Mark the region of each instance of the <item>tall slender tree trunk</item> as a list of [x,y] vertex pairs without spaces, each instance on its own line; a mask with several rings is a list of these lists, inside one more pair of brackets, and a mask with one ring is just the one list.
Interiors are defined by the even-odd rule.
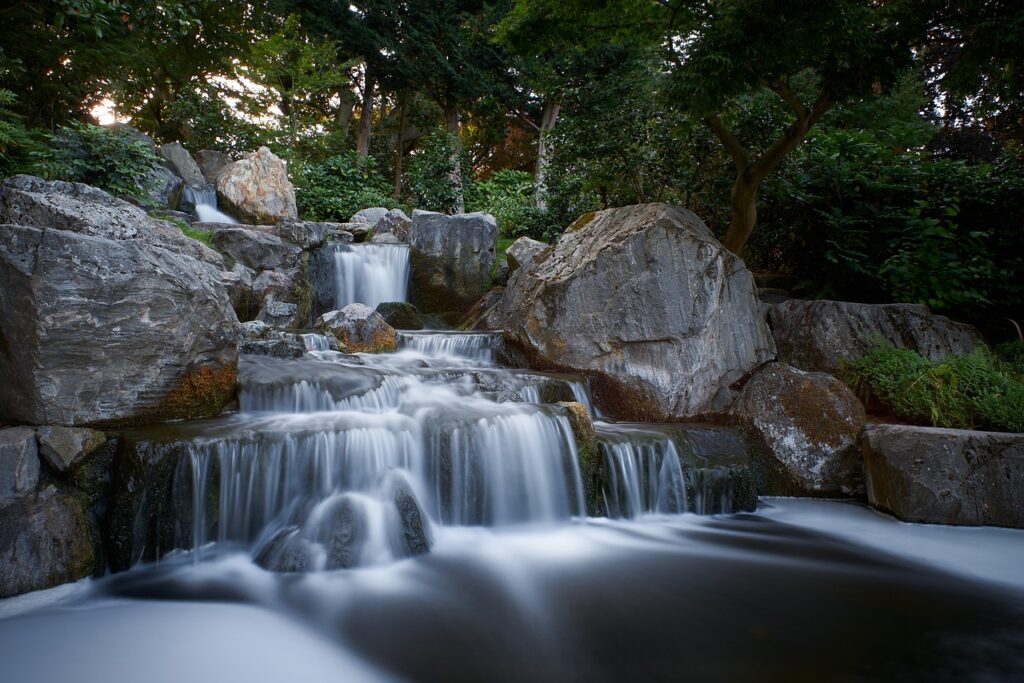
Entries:
[[732,252],[738,254],[746,244],[757,222],[757,195],[760,183],[752,180],[749,171],[739,173],[732,187],[730,196],[732,213],[729,227],[723,241],[723,245]]
[[394,180],[394,186],[393,197],[396,201],[400,199],[402,191],[402,182],[404,147],[404,138],[407,121],[407,109],[405,95],[399,95],[399,123],[395,145]]
[[552,101],[545,101],[538,136],[538,153],[535,177],[534,197],[536,206],[543,211],[547,209],[546,199],[547,189],[547,173],[550,160],[551,146],[549,138],[550,131],[554,128],[560,109],[560,104]]
[[369,152],[376,83],[373,71],[367,66],[365,71],[363,94],[360,118],[360,124],[356,148],[358,156],[367,157]]
[[447,130],[453,137],[454,142],[450,159],[450,169],[449,176],[454,196],[453,212],[459,214],[465,212],[464,186],[462,174],[460,130],[460,117],[458,107],[454,101],[448,100],[445,104],[445,117]]

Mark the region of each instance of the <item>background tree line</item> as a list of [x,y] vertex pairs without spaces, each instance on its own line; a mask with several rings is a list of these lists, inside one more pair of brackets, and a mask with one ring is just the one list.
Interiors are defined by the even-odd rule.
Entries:
[[783,273],[797,293],[863,301],[921,301],[939,311],[998,328],[1005,317],[1024,317],[1024,260],[1022,143],[1024,139],[1024,10],[1011,0],[440,0],[260,0],[240,4],[208,0],[59,0],[9,3],[0,11],[0,173],[31,171],[103,182],[102,166],[124,172],[106,185],[125,193],[141,160],[108,133],[89,128],[92,107],[109,98],[119,114],[160,142],[179,140],[192,150],[217,149],[238,154],[265,144],[288,160],[306,216],[340,221],[365,205],[399,205],[449,211],[485,209],[498,214],[505,239],[525,234],[549,241],[586,211],[636,202],[669,201],[691,208],[756,269]]

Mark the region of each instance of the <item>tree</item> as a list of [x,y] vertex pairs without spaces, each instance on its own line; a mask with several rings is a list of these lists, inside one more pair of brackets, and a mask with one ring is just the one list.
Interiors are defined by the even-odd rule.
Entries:
[[[518,0],[502,30],[524,37],[537,48],[571,40],[586,50],[602,42],[639,38],[660,49],[676,103],[704,122],[714,133],[732,160],[736,174],[731,191],[732,213],[724,244],[736,253],[743,249],[756,223],[758,188],[836,103],[854,101],[886,92],[912,61],[911,47],[923,30],[920,13],[909,0],[891,0],[885,3],[868,0],[723,0],[715,3],[704,0],[607,0],[596,2],[553,0]],[[742,100],[764,90],[771,93],[788,107],[791,120],[771,137],[743,141],[731,127],[731,116]]]

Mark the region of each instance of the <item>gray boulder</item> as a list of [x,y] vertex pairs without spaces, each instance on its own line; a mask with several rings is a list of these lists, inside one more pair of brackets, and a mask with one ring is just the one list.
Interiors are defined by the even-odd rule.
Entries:
[[414,214],[410,237],[410,299],[424,313],[466,313],[490,286],[492,269],[496,258],[497,224],[493,216],[481,213],[474,213],[449,216],[439,213],[416,210]]
[[4,504],[34,491],[38,483],[40,468],[40,461],[38,456],[36,436],[32,429],[24,427],[0,428],[0,505]]
[[[277,234],[282,238],[300,247],[304,250],[311,250],[323,246],[330,237],[336,233],[342,232],[340,228],[342,224],[327,222],[318,222],[287,219],[278,222],[276,226]],[[348,241],[352,241],[350,235]],[[339,239],[344,240],[343,236]]]
[[826,496],[858,496],[864,493],[862,457],[859,446],[859,439],[865,423],[865,410],[851,390],[842,382],[828,374],[804,372],[780,363],[771,363],[759,371],[747,382],[732,409],[733,414],[748,421],[762,438],[770,454],[798,487],[797,493]]
[[218,228],[213,232],[212,241],[215,248],[235,261],[257,271],[293,266],[302,250],[297,246],[283,241],[280,237],[247,227]]
[[266,270],[259,273],[252,281],[253,300],[260,306],[270,297],[283,302],[295,303],[294,292],[296,285],[296,279],[302,274],[298,271]]
[[162,165],[156,165],[147,175],[143,181],[143,185],[147,196],[154,207],[172,210],[176,209],[181,201],[184,184],[181,178],[168,168]]
[[954,322],[945,317],[931,314],[927,307],[914,304],[865,304],[846,302],[789,300],[773,305],[769,311],[769,321],[778,349],[779,360],[805,370],[837,373],[843,359],[856,359],[882,342],[916,351],[932,360],[939,360],[951,354],[960,355],[969,353],[982,343],[979,333],[971,326]]
[[232,158],[227,154],[223,152],[212,150],[200,150],[195,154],[194,159],[201,172],[203,177],[207,183],[216,183],[220,171],[233,162]]
[[229,214],[248,224],[272,224],[281,219],[298,218],[294,189],[288,178],[285,162],[275,155],[266,146],[260,149],[244,158],[225,167],[219,173],[216,180],[218,203]]
[[866,427],[863,442],[863,452],[868,499],[872,506],[890,513],[903,521],[961,525],[985,525],[1024,528],[1024,434],[997,433],[900,425],[872,424]]
[[374,227],[375,238],[378,235],[389,234],[393,235],[398,242],[407,243],[409,240],[412,224],[412,220],[400,209],[392,209],[377,221]]
[[331,311],[320,316],[316,322],[315,328],[335,338],[340,351],[350,353],[375,353],[393,351],[397,345],[397,336],[394,328],[389,325],[380,314],[370,307],[360,303],[352,303],[340,310]]
[[370,230],[375,229],[379,221],[386,216],[389,210],[383,207],[373,207],[360,210],[350,218],[350,222],[355,223],[363,223],[369,226]]
[[510,277],[518,268],[526,266],[534,261],[543,257],[551,250],[551,246],[545,243],[524,236],[519,238],[506,250],[506,254],[508,266],[508,276]]
[[291,526],[279,530],[261,547],[254,557],[254,563],[266,570],[277,572],[304,572],[311,568],[315,554],[310,542],[301,536],[301,530],[297,527]]
[[170,169],[182,179],[186,185],[196,187],[205,187],[207,183],[206,179],[190,153],[178,141],[160,146],[159,153]]
[[0,598],[11,596],[47,588],[89,576],[96,570],[99,556],[97,531],[83,499],[50,486],[36,494],[21,498],[0,508]]
[[370,240],[370,243],[379,244],[400,244],[401,242],[398,237],[390,233],[374,233]]
[[485,294],[470,310],[467,315],[465,329],[496,331],[504,328],[503,308],[504,287],[494,287]]
[[415,306],[406,302],[381,302],[376,308],[376,312],[380,314],[389,325],[396,329],[409,330],[421,330],[425,327],[424,323]]
[[413,491],[412,487],[404,477],[396,473],[392,475],[390,483],[392,500],[397,514],[398,528],[398,548],[400,556],[417,556],[429,552],[430,546],[429,527],[427,519]]
[[237,261],[231,271],[220,271],[221,283],[225,288],[234,311],[240,321],[248,321],[256,316],[260,302],[256,301],[253,289],[254,272]]
[[[220,278],[220,268],[195,258],[164,237],[160,224],[136,208],[86,186],[15,177],[0,185],[0,213],[4,220],[18,220],[22,225],[0,225],[0,377],[0,414],[11,420],[29,423],[74,426],[210,414],[220,410],[198,394],[189,378],[196,373],[215,373],[224,386],[232,385],[236,362],[237,321]],[[203,246],[172,228],[182,240]]]
[[279,301],[271,296],[263,302],[258,314],[256,320],[272,327],[287,328],[299,327],[302,323],[299,316],[298,304]]
[[563,234],[546,260],[514,272],[504,293],[503,315],[506,339],[524,350],[537,366],[593,375],[596,399],[610,417],[658,421],[723,410],[732,402],[736,392],[730,386],[758,366],[774,357],[774,345],[766,324],[759,315],[752,277],[742,261],[719,243],[704,223],[691,212],[665,204],[649,204],[608,210],[584,216]]
[[104,433],[94,429],[56,426],[43,426],[38,429],[38,439],[41,455],[50,466],[58,472],[65,472],[82,462],[107,442],[107,438]]

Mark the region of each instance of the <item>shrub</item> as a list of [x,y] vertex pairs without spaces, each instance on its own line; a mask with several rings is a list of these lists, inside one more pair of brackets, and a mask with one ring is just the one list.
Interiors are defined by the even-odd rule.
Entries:
[[299,210],[304,217],[312,220],[345,221],[361,209],[375,206],[394,207],[398,204],[390,197],[390,184],[377,170],[374,157],[361,157],[353,151],[330,157],[319,163],[309,164],[301,167],[295,177],[296,195]]
[[126,131],[109,129],[90,124],[73,124],[50,135],[48,147],[37,154],[37,169],[45,178],[83,183],[98,187],[118,196],[131,196],[144,198],[150,181],[149,174],[160,161],[146,143],[135,139]]
[[845,363],[841,376],[869,404],[877,404],[887,413],[907,421],[941,427],[972,429],[976,428],[1015,432],[1024,431],[1024,383],[1009,370],[1007,364],[985,348],[964,356],[950,356],[941,361],[933,362],[908,349],[881,346],[870,351],[858,360]]
[[0,87],[0,178],[4,178],[17,173],[29,170],[30,160],[33,153],[38,153],[39,145],[36,138],[26,126],[23,119],[10,108],[16,103],[17,97],[13,92]]
[[[421,147],[410,158],[407,172],[405,176],[404,185],[408,203],[420,209],[450,213],[457,209],[457,192],[452,182],[453,170],[453,158],[460,145],[459,139],[444,129],[440,129],[425,137]],[[461,176],[464,184],[473,176],[464,154],[460,154]],[[468,194],[468,188],[464,188],[464,194]]]
[[493,214],[498,222],[502,237],[512,239],[524,236],[543,241],[551,241],[563,229],[552,226],[549,213],[540,209],[535,205],[533,195],[533,175],[522,171],[504,170],[496,172],[489,179],[472,184],[467,192],[467,211],[479,211]]

